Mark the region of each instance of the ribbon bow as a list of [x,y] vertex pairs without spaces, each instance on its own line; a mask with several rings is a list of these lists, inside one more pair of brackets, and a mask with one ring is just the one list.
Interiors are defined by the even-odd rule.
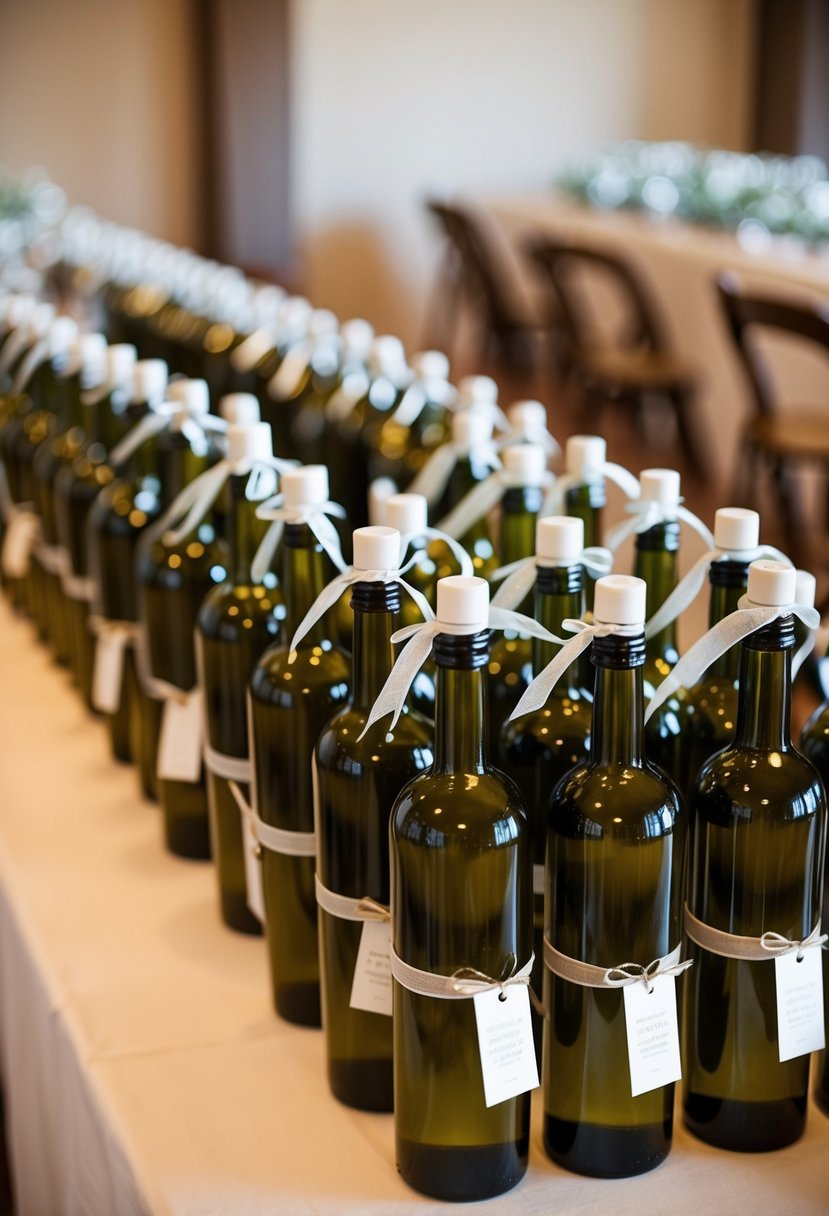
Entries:
[[541,672],[537,674],[520,699],[511,716],[511,720],[542,708],[556,684],[568,668],[592,642],[594,638],[615,635],[625,637],[635,637],[643,632],[643,624],[626,625],[598,622],[589,623],[578,619],[567,619],[562,622],[562,628],[575,635],[565,641],[557,638],[552,639],[561,646],[560,650]]
[[531,618],[517,612],[490,605],[488,618],[470,625],[455,625],[433,619],[407,626],[395,632],[391,640],[395,643],[410,639],[409,644],[403,649],[372,708],[365,726],[359,738],[363,737],[374,722],[392,713],[391,732],[397,723],[413,680],[431,652],[437,634],[449,634],[457,636],[469,636],[489,629],[512,630],[558,644],[562,641]]
[[652,527],[678,519],[689,525],[704,541],[709,549],[714,548],[714,539],[712,533],[700,519],[681,504],[681,500],[669,506],[649,499],[639,498],[626,504],[625,511],[633,517],[622,522],[610,531],[605,539],[606,546],[614,553],[631,534],[643,532]]
[[[456,538],[464,537],[473,526],[500,502],[509,488],[521,488],[525,483],[514,474],[502,467],[496,469],[484,480],[476,484],[461,501],[438,525],[447,534]],[[546,473],[541,486],[550,487],[553,483],[552,474]]]
[[398,405],[390,417],[389,422],[409,429],[420,416],[427,404],[434,404],[448,409],[455,399],[456,391],[448,381],[426,377],[415,380],[405,391]]
[[816,608],[793,604],[778,606],[759,605],[745,595],[738,602],[738,609],[721,620],[693,644],[656,690],[645,711],[645,723],[657,711],[666,700],[682,687],[690,688],[694,686],[711,664],[744,638],[785,615],[796,615],[811,631],[818,627],[820,619]]
[[208,413],[189,409],[183,402],[163,402],[155,406],[148,412],[141,419],[111,451],[108,462],[113,469],[118,469],[148,440],[166,430],[183,433],[197,455],[205,455],[208,449],[208,434],[226,432],[228,424],[224,419]]
[[493,598],[492,603],[500,607],[513,608],[521,603],[534,586],[538,567],[582,565],[592,579],[597,579],[612,572],[613,556],[608,549],[598,546],[585,547],[577,558],[561,562],[536,556],[527,557],[499,568],[492,574],[492,581],[505,580]]
[[402,575],[414,564],[418,555],[414,554],[403,568],[380,570],[368,570],[350,566],[334,577],[320,593],[298,626],[290,643],[289,663],[294,661],[299,644],[320,618],[334,606],[348,587],[360,582],[397,583],[405,589],[416,603],[426,622],[434,619],[434,614],[424,595],[405,580]]
[[748,563],[761,558],[770,558],[791,566],[790,560],[780,550],[768,545],[760,545],[753,549],[737,551],[727,551],[714,546],[701,556],[662,604],[645,627],[645,638],[650,638],[657,634],[679,617],[696,598],[704,583],[711,566],[715,561],[728,560]]
[[774,956],[780,956],[797,950],[798,962],[802,958],[803,950],[810,948],[821,947],[829,939],[829,935],[821,932],[820,920],[804,940],[794,941],[772,931],[766,931],[760,938],[760,946]]
[[556,478],[540,512],[541,516],[566,514],[566,495],[570,490],[582,485],[599,482],[604,479],[610,480],[620,488],[629,500],[638,499],[640,491],[638,479],[622,466],[605,460],[602,464],[583,471],[578,474],[565,473]]
[[246,497],[250,502],[266,498],[276,487],[277,476],[289,468],[296,467],[297,462],[271,457],[242,460],[235,462],[225,458],[198,476],[184,488],[161,518],[157,529],[167,545],[177,544],[199,526],[231,476],[250,475],[246,490]]
[[679,975],[693,965],[693,960],[672,963],[669,956],[654,960],[646,966],[635,963],[627,962],[608,969],[603,980],[608,987],[622,987],[641,981],[649,993],[653,991],[652,980],[659,976]]
[[274,554],[282,536],[284,524],[307,525],[337,569],[342,571],[346,568],[337,532],[329,517],[346,518],[346,510],[339,504],[331,501],[285,506],[282,495],[276,495],[261,504],[256,513],[258,518],[272,521],[255,554],[251,566],[252,579],[256,582],[260,582],[270,567]]
[[530,443],[543,447],[549,457],[558,455],[561,451],[560,444],[545,426],[533,427],[517,427],[510,425],[509,433],[499,442],[499,449],[522,443]]
[[511,970],[504,978],[496,979],[475,968],[467,966],[456,969],[449,978],[455,991],[462,996],[473,996],[480,992],[498,989],[503,993],[506,988],[512,985],[524,985],[529,987],[534,959],[534,955],[519,971],[516,956],[510,955],[512,962]]
[[427,541],[432,540],[442,542],[449,548],[459,565],[461,574],[465,576],[474,576],[474,567],[471,557],[458,541],[438,528],[427,526],[412,532],[401,534],[400,555],[401,565],[405,558],[407,550],[411,545],[415,557],[419,557],[427,548]]
[[[418,473],[409,487],[408,492],[423,494],[431,508],[440,500],[459,460],[470,454],[471,449],[466,445],[455,444],[451,440],[436,448],[425,464]],[[476,458],[493,470],[500,469],[501,463],[493,440],[484,444],[476,445],[474,451]]]

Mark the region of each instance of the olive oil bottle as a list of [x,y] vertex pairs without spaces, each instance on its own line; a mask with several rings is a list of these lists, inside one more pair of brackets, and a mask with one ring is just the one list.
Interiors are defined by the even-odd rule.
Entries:
[[[820,775],[825,791],[829,791],[829,700],[824,700],[806,723],[801,734],[800,746],[803,753],[814,766]],[[825,1049],[817,1056],[816,1071],[815,1098],[825,1113],[829,1114],[829,1050]],[[829,1027],[829,952],[823,952],[824,1020]],[[826,867],[824,880],[823,925],[829,924],[829,867]]]
[[449,382],[449,358],[441,351],[432,350],[416,353],[411,359],[412,380],[392,413],[380,423],[370,460],[369,473],[371,481],[387,476],[400,489],[407,488],[434,450],[449,439],[450,431],[450,407],[457,395]]

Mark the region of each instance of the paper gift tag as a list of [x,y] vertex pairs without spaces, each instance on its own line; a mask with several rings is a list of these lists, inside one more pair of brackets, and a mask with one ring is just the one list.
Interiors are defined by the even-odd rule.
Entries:
[[802,950],[798,963],[798,952],[794,951],[775,957],[775,971],[778,1029],[779,1060],[783,1062],[825,1048],[825,1042],[821,950],[815,947]]
[[40,526],[38,516],[30,510],[17,509],[10,519],[4,540],[2,554],[2,565],[4,573],[10,578],[24,578],[28,574],[31,555],[39,533]]
[[493,989],[475,994],[472,998],[475,1012],[486,1107],[490,1107],[538,1087],[539,1083],[532,1029],[528,989],[525,984],[510,984],[502,990]]
[[623,987],[626,1030],[632,1096],[637,1096],[681,1079],[681,1070],[677,1015],[675,975],[662,975],[651,979],[651,991],[640,981]]
[[264,925],[265,919],[264,892],[262,870],[261,853],[251,816],[246,814],[241,814],[241,819],[246,889],[246,899],[249,910]]
[[351,1008],[391,1016],[392,1012],[392,981],[390,956],[391,936],[391,925],[389,921],[367,921],[363,924],[349,1003]]
[[124,652],[129,636],[124,630],[107,628],[97,636],[96,643],[93,676],[92,699],[94,707],[101,712],[111,714],[116,713],[120,703],[124,663]]
[[165,701],[158,750],[157,775],[159,779],[195,783],[200,780],[202,765],[203,722],[200,692],[197,688],[182,697],[171,696]]

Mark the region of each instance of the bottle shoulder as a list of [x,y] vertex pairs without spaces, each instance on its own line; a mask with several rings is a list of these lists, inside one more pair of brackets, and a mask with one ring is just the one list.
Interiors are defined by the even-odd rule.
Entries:
[[276,586],[254,585],[237,585],[228,581],[220,584],[209,591],[199,611],[197,625],[199,631],[205,638],[223,641],[234,641],[237,637],[256,638],[264,642],[275,637],[279,631],[280,621],[284,616],[284,606]]
[[800,818],[814,814],[825,807],[825,794],[819,773],[813,763],[793,746],[783,751],[748,749],[732,744],[717,752],[703,764],[692,789],[692,801],[695,814],[712,823],[727,826],[759,819],[774,820]]
[[375,767],[394,762],[407,756],[418,756],[418,769],[424,769],[431,763],[434,729],[424,716],[406,707],[392,730],[388,731],[388,720],[375,722],[364,738],[360,738],[368,718],[366,710],[354,706],[350,702],[331,718],[321,733],[317,743],[316,756],[318,767],[332,771],[342,771],[353,763]]
[[392,832],[395,839],[408,841],[430,847],[442,848],[451,843],[463,846],[484,838],[496,845],[512,843],[529,833],[527,813],[517,786],[507,775],[491,768],[478,774],[449,773],[431,768],[412,779],[401,792],[392,811]]
[[215,585],[223,584],[227,578],[227,563],[228,553],[226,544],[214,535],[209,538],[203,534],[201,539],[189,537],[174,545],[165,544],[159,536],[140,553],[137,564],[138,581],[145,587],[156,587],[167,590],[178,590],[189,584],[203,585],[206,581]]
[[549,825],[561,835],[602,838],[609,835],[630,841],[642,841],[670,834],[684,821],[685,811],[679,791],[669,776],[647,760],[642,766],[608,765],[593,764],[589,759],[579,763],[564,776],[552,792],[548,816]]
[[316,697],[335,687],[339,691],[336,700],[341,700],[341,690],[349,684],[351,671],[349,658],[339,646],[327,640],[318,646],[300,647],[294,661],[289,663],[289,645],[280,638],[267,648],[258,660],[251,679],[251,691],[255,700],[270,701],[276,700],[283,704],[295,703],[300,697]]
[[502,729],[502,740],[508,745],[520,746],[522,741],[534,739],[540,744],[552,748],[566,747],[572,741],[580,742],[589,737],[592,724],[592,695],[582,690],[573,690],[562,696],[555,690],[543,707],[513,720],[508,720]]

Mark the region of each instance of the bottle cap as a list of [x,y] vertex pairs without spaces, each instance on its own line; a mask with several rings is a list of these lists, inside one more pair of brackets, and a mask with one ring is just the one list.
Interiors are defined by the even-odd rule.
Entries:
[[329,496],[329,486],[328,471],[325,465],[308,465],[286,470],[281,476],[280,487],[285,507],[298,507],[325,503]]
[[311,337],[317,338],[336,333],[339,327],[338,319],[332,311],[327,309],[314,309],[310,316],[308,324],[308,331]]
[[55,317],[55,306],[49,303],[38,303],[32,311],[28,321],[29,333],[32,343],[45,336]]
[[537,487],[543,483],[546,472],[546,453],[540,445],[529,443],[508,446],[501,454],[504,467],[512,479],[522,486],[531,487]]
[[606,441],[599,436],[585,435],[574,435],[567,439],[565,447],[565,467],[567,474],[576,477],[584,477],[596,474],[606,461]]
[[411,367],[418,379],[448,380],[450,368],[450,360],[444,352],[436,350],[429,350],[416,353],[411,360]]
[[74,339],[72,353],[72,373],[81,372],[84,377],[85,383],[84,387],[92,387],[92,381],[96,384],[102,383],[105,378],[107,355],[107,346],[105,334],[97,333],[78,333]]
[[493,420],[490,414],[467,409],[452,415],[451,424],[451,433],[453,443],[463,448],[471,449],[491,442],[494,428]]
[[369,322],[361,318],[353,318],[342,324],[341,331],[345,348],[346,358],[367,360],[370,354],[372,343],[374,339],[374,328]]
[[804,607],[814,607],[816,595],[816,577],[806,570],[798,569],[795,572],[795,592],[794,603]]
[[496,381],[490,377],[481,375],[471,375],[462,377],[458,386],[458,396],[456,408],[463,409],[473,408],[483,404],[491,405],[497,403],[498,397],[498,387]]
[[548,516],[538,520],[536,526],[536,557],[562,562],[576,562],[580,557],[584,547],[584,524],[582,518],[571,516]]
[[55,319],[50,326],[47,336],[47,343],[50,358],[55,358],[68,353],[71,349],[73,343],[78,334],[78,326],[73,318],[66,316],[60,316]]
[[768,559],[758,559],[749,565],[747,595],[757,605],[778,607],[794,603],[796,591],[796,573],[793,567]]
[[513,403],[507,410],[507,416],[511,425],[518,431],[531,434],[547,430],[547,412],[545,406],[538,400],[520,400]]
[[370,484],[368,490],[368,506],[369,524],[374,525],[386,524],[385,505],[389,497],[395,493],[397,489],[396,483],[390,477],[380,477],[373,480]]
[[358,570],[392,570],[398,568],[400,560],[400,534],[397,529],[385,526],[366,526],[353,531],[353,567]]
[[633,625],[644,624],[646,613],[646,597],[647,587],[645,581],[633,576],[611,574],[598,579],[595,585],[594,606],[594,619],[602,624]]
[[392,378],[401,369],[406,367],[405,351],[402,342],[397,338],[391,335],[380,335],[373,340],[369,360],[370,369],[374,375],[387,375]]
[[485,629],[489,611],[489,584],[481,577],[456,575],[442,578],[437,583],[437,599],[436,618],[438,623],[465,626],[479,626]]
[[750,550],[756,548],[759,542],[760,518],[758,512],[748,509],[727,507],[718,509],[715,514],[714,533],[715,544],[720,550],[731,551]]
[[166,394],[168,377],[168,371],[166,361],[159,359],[143,359],[136,362],[133,371],[133,384],[131,398],[133,402],[157,403],[163,400]]
[[253,292],[252,305],[253,314],[256,325],[264,325],[274,321],[277,317],[286,293],[282,288],[269,284],[262,284],[255,287]]
[[260,407],[259,402],[255,395],[250,393],[234,393],[223,396],[220,401],[219,408],[220,416],[229,423],[238,426],[248,426],[260,421]]
[[677,470],[656,468],[643,470],[639,475],[640,495],[641,500],[655,502],[665,507],[674,507],[680,504],[680,475]]
[[37,301],[33,296],[25,295],[11,297],[6,313],[6,321],[9,329],[14,330],[29,324],[37,305]]
[[402,534],[421,534],[428,525],[428,504],[424,495],[413,493],[392,494],[384,503],[384,516],[387,525],[396,529]]
[[309,300],[300,296],[291,296],[284,299],[280,308],[278,318],[278,327],[280,334],[290,338],[303,336],[307,330],[311,315],[313,310]]
[[116,344],[108,347],[106,353],[107,381],[113,388],[126,388],[131,379],[137,360],[137,350],[132,344]]
[[234,463],[246,460],[267,460],[273,456],[271,425],[263,421],[247,425],[230,424],[226,433],[227,458]]
[[209,413],[210,403],[208,386],[206,381],[202,379],[179,378],[172,380],[168,386],[167,393],[168,400],[182,405],[191,413],[197,415],[205,415]]

